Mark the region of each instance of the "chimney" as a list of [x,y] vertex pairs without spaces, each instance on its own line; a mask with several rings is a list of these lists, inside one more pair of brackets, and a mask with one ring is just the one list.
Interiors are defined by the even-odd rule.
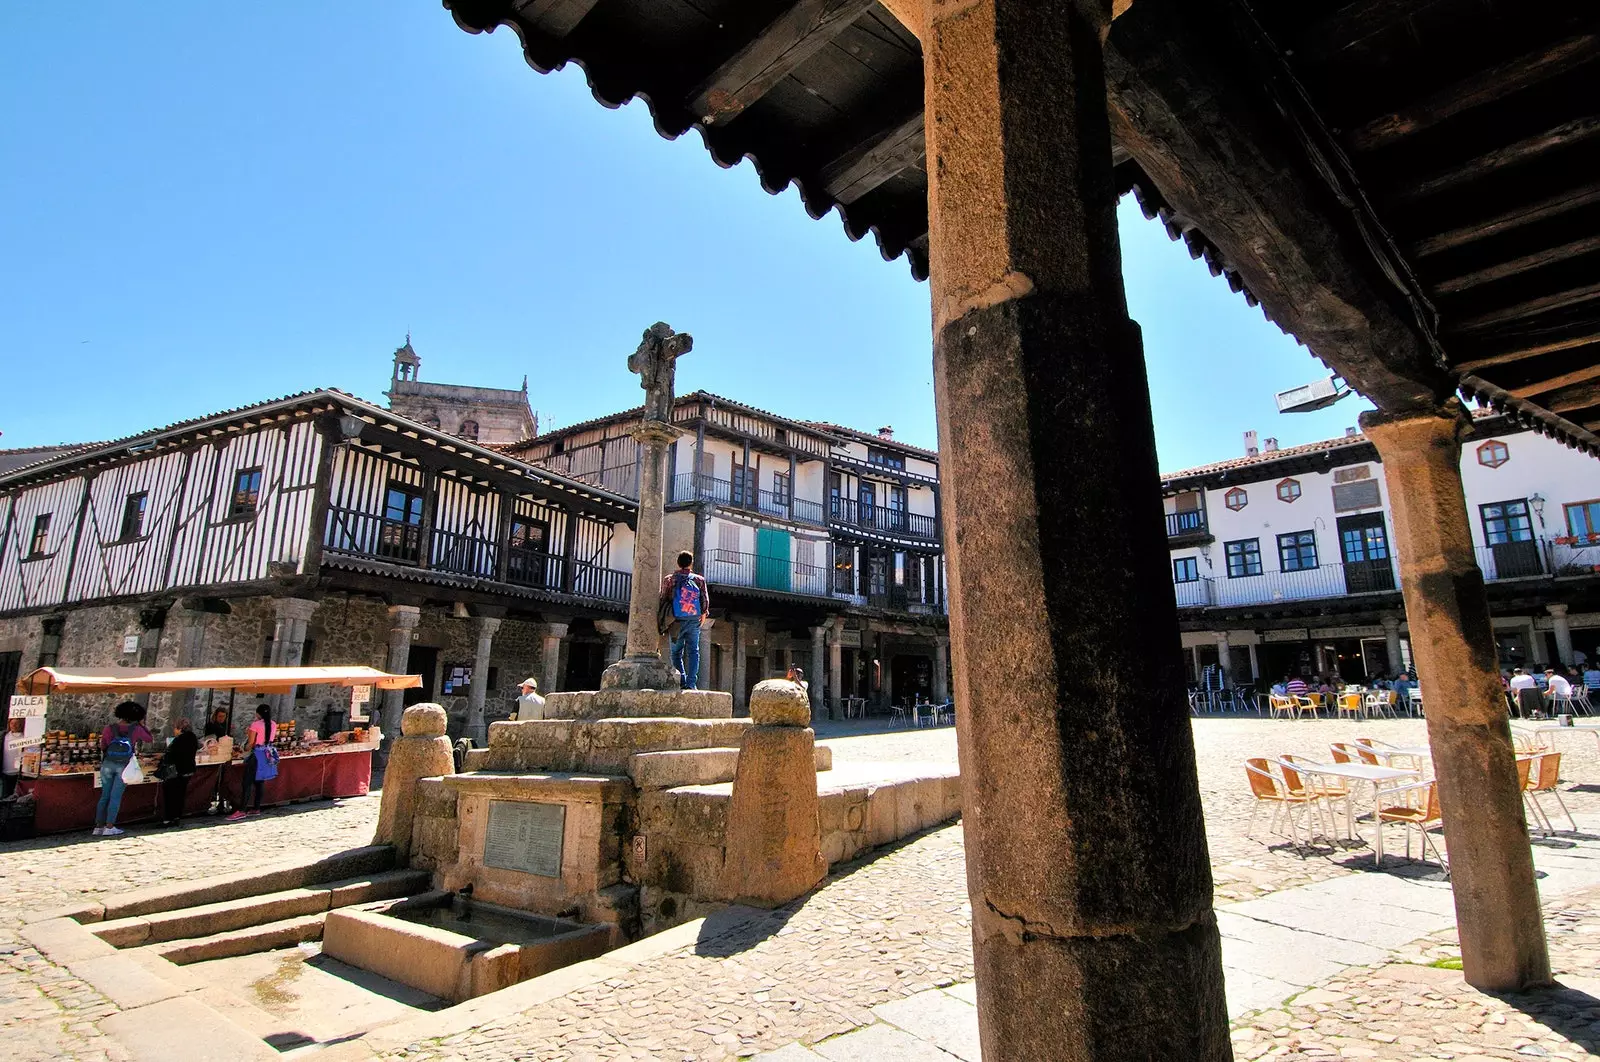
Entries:
[[1254,430],[1250,430],[1243,433],[1245,452],[1246,457],[1253,457],[1258,455],[1260,451],[1258,444],[1258,433]]
[[892,426],[884,425],[877,430],[878,437],[885,440],[892,440],[894,432]]
[[1263,452],[1270,453],[1275,452],[1279,449],[1278,440],[1274,437],[1268,437],[1263,442]]
[[1357,428],[1353,426],[1345,428],[1345,438],[1353,438],[1357,436],[1358,432]]

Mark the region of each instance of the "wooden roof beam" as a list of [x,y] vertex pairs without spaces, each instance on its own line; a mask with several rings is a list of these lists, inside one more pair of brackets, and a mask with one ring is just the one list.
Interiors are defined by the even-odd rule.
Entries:
[[1353,0],[1312,24],[1300,35],[1308,52],[1320,59],[1326,59],[1373,36],[1380,34],[1446,0]]
[[1425,97],[1395,112],[1378,117],[1351,131],[1347,139],[1355,150],[1368,151],[1387,146],[1474,108],[1492,103],[1567,72],[1600,57],[1600,35],[1590,33],[1558,41],[1506,63],[1480,72]]
[[1517,142],[1498,148],[1436,172],[1432,176],[1407,184],[1396,198],[1400,202],[1414,202],[1490,175],[1508,167],[1534,160],[1552,151],[1583,142],[1600,135],[1600,115],[1589,115],[1563,123]]
[[1462,372],[1470,373],[1485,368],[1527,359],[1549,353],[1581,347],[1592,343],[1600,344],[1600,329],[1589,328],[1576,333],[1516,347],[1474,359],[1458,362],[1455,366]]
[[1442,281],[1435,285],[1435,290],[1442,293],[1457,293],[1482,284],[1489,283],[1600,250],[1600,233],[1549,248]]
[[1600,299],[1600,281],[1534,298],[1483,314],[1462,319],[1459,323],[1460,328],[1466,330],[1481,330],[1511,321]]
[[1542,222],[1569,212],[1600,202],[1600,181],[1559,193],[1531,203],[1521,204],[1469,224],[1443,231],[1416,241],[1410,250],[1419,257],[1442,253],[1480,240],[1497,236],[1531,224]]
[[1600,362],[1546,380],[1508,389],[1510,393],[1520,398],[1527,398],[1557,390],[1566,387],[1600,378]]
[[750,42],[720,66],[691,93],[687,107],[704,125],[715,126],[729,123],[807,59],[866,13],[875,0],[795,0]]
[[923,113],[918,113],[873,134],[842,154],[827,166],[820,175],[824,192],[837,202],[849,205],[924,157],[926,150]]
[[1455,390],[1455,382],[1439,363],[1415,318],[1405,312],[1405,294],[1383,271],[1358,230],[1308,164],[1294,136],[1251,79],[1249,57],[1240,53],[1226,5],[1217,0],[1137,0],[1112,26],[1105,54],[1113,140],[1125,145],[1174,213],[1195,221],[1269,315],[1384,411],[1430,408]]

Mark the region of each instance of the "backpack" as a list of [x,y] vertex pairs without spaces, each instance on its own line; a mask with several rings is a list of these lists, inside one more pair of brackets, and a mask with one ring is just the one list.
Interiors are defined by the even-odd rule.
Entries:
[[681,619],[701,616],[703,612],[702,605],[703,596],[699,577],[692,573],[678,572],[674,574],[670,598],[672,613],[675,618]]
[[108,744],[103,757],[106,762],[127,764],[133,757],[135,751],[130,729],[129,733],[121,733],[113,732],[113,740]]

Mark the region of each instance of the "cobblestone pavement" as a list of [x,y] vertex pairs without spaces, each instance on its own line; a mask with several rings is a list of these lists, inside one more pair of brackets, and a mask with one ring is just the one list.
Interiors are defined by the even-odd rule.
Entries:
[[0,844],[0,1057],[10,1062],[42,1062],[48,1058],[95,1062],[127,1058],[117,1043],[99,1033],[94,1023],[116,1009],[98,992],[21,941],[17,931],[23,916],[111,893],[303,858],[312,859],[368,843],[377,818],[378,800],[375,796],[333,803],[313,803],[275,811],[236,824],[206,818],[176,830],[130,828],[121,838],[99,839],[86,834],[43,837],[31,841]]
[[[869,1007],[972,978],[960,824],[914,839],[865,864],[847,868],[790,910],[780,926],[717,942],[700,954],[674,954],[526,1014],[390,1056],[446,1062],[523,1058],[735,1058],[797,1041],[812,1042],[871,1022]],[[95,895],[297,858],[312,858],[366,843],[376,817],[376,797],[334,805],[314,804],[241,823],[196,825],[177,832],[138,829],[110,841],[81,836],[0,845],[0,1056],[11,1062],[122,1057],[91,1023],[110,1009],[105,999],[17,940],[20,916]],[[1328,743],[1366,734],[1401,745],[1425,740],[1421,721],[1348,722],[1239,719],[1196,720],[1197,761],[1220,904],[1371,868],[1369,848],[1298,850],[1276,838],[1269,844],[1244,836],[1253,805],[1239,761],[1250,755],[1298,754],[1326,759]],[[1393,986],[1371,989],[1354,973],[1327,990],[1347,995],[1336,1003],[1300,1003],[1282,1019],[1252,1018],[1241,1027],[1240,1054],[1262,1047],[1253,1057],[1471,1058],[1463,1052],[1408,1054],[1366,1038],[1361,1026],[1392,1001]],[[954,760],[953,728],[825,737],[838,762]],[[1508,1025],[1521,1020],[1516,1006],[1464,991],[1455,972],[1407,965],[1409,991],[1436,993],[1422,1009],[1485,1015],[1479,1022],[1442,1016],[1436,1024],[1478,1027],[1498,1012]],[[1600,758],[1593,740],[1562,739],[1564,794],[1578,816],[1600,814]],[[1593,910],[1561,907],[1552,925],[1552,944],[1568,968],[1595,967]],[[1306,1033],[1332,1020],[1361,1032],[1362,1043],[1319,1054]],[[1537,1051],[1508,1056],[1485,1050],[1482,1057],[1537,1057]],[[1432,941],[1418,948],[1444,949],[1448,942]]]

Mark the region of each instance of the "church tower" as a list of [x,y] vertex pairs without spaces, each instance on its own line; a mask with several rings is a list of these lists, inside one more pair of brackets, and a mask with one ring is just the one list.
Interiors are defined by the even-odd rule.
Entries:
[[538,422],[529,405],[526,375],[519,390],[424,382],[420,378],[420,356],[414,351],[409,333],[404,344],[394,352],[390,388],[385,394],[390,410],[411,420],[483,445],[498,446],[526,441],[538,435]]

